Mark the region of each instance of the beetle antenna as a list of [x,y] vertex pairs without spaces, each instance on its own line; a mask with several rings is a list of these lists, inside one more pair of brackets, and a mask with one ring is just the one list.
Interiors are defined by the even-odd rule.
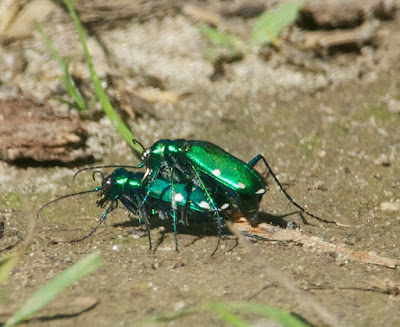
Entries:
[[74,196],[88,193],[95,192],[99,191],[102,187],[100,186],[90,190],[88,190],[70,194],[65,195],[55,199],[41,206],[37,213],[36,218],[39,219],[40,213],[44,208],[51,204],[59,201],[60,200],[65,198]]

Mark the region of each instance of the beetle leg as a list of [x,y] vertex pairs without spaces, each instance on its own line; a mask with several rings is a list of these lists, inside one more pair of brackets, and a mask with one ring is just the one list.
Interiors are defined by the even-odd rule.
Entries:
[[250,161],[249,160],[248,166],[251,166],[249,167],[254,168],[255,165],[263,158],[264,158],[263,156],[259,154]]
[[280,189],[284,194],[287,199],[296,207],[311,217],[319,221],[327,223],[332,223],[336,224],[336,222],[323,219],[317,216],[306,210],[292,199],[292,198],[283,187],[281,183],[279,181],[276,175],[270,166],[267,161],[263,156],[259,154],[255,158],[250,161],[248,165],[252,168],[256,165],[258,161],[262,160],[264,163],[269,172],[272,176]]
[[[139,220],[143,219],[143,220],[145,224],[146,230],[148,234],[149,244],[149,249],[151,252],[152,247],[150,231],[150,224],[148,220],[148,214],[146,209],[145,204],[149,195],[151,191],[151,186],[154,181],[156,178],[159,172],[160,171],[156,170],[148,183],[149,187],[139,206]],[[146,180],[144,176],[143,181]]]
[[182,211],[182,219],[186,224],[187,227],[189,225],[188,218],[188,214],[190,211],[190,206],[192,202],[190,199],[191,195],[192,194],[194,185],[193,180],[191,180],[186,184],[185,188],[187,193],[187,199],[184,207]]
[[177,217],[176,213],[177,211],[177,207],[175,195],[174,181],[173,176],[173,167],[171,167],[170,170],[170,181],[171,201],[171,207],[173,220],[173,224],[175,243],[175,250],[178,251],[178,246],[177,227]]
[[99,227],[105,220],[109,212],[111,212],[115,207],[115,201],[117,201],[118,200],[113,200],[109,206],[108,206],[106,210],[103,214],[98,224],[94,227],[90,233],[89,233],[84,237],[80,240],[83,240],[90,237]]
[[151,185],[153,181],[154,181],[156,177],[158,172],[156,171],[155,171],[149,183],[149,187],[145,195],[142,200],[138,195],[136,195],[137,209],[139,221],[139,224],[144,223],[148,237],[149,247],[149,251],[153,250],[152,249],[152,243],[151,238],[149,217],[148,213],[146,209],[146,205],[147,198],[151,190]]
[[150,229],[150,224],[148,218],[148,214],[145,206],[142,206],[139,210],[139,220],[140,222],[143,221],[145,225],[146,230],[148,237],[149,247],[149,251],[153,250],[152,249],[152,245]]
[[[142,200],[141,205],[140,203],[139,209],[143,207],[145,203],[146,202],[151,190],[151,184],[153,183],[156,178],[158,174],[158,170],[156,170],[148,183],[150,187],[148,189],[145,195]],[[143,177],[143,181],[145,180]]]
[[210,194],[210,193],[204,183],[200,176],[200,175],[197,170],[193,165],[192,168],[196,175],[201,185],[201,186],[205,193],[207,197],[209,203],[214,212],[214,215],[216,215],[218,224],[218,240],[217,245],[211,256],[213,256],[219,247],[222,234],[222,223],[218,208],[215,204],[213,199]]

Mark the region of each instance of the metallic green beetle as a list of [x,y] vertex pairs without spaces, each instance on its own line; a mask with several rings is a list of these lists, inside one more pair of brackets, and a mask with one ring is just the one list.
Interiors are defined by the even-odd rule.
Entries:
[[257,161],[252,161],[248,164],[230,154],[212,143],[204,141],[178,139],[176,140],[159,140],[152,146],[144,151],[142,157],[143,162],[147,169],[145,178],[149,183],[160,175],[166,179],[172,181],[198,184],[205,192],[209,197],[209,202],[212,203],[212,194],[215,187],[219,188],[220,192],[224,192],[229,199],[236,203],[240,210],[253,225],[257,222],[258,213],[260,200],[266,191],[266,183],[262,176],[253,168]]
[[284,189],[266,160],[262,155],[258,155],[248,163],[239,159],[212,143],[205,141],[177,139],[173,140],[163,139],[156,142],[142,153],[142,166],[146,166],[145,180],[149,182],[161,174],[166,180],[189,183],[197,183],[209,197],[209,202],[213,203],[211,192],[216,187],[236,203],[242,213],[254,226],[257,222],[260,201],[268,188],[264,178],[253,168],[259,161],[263,162],[283,193],[290,202],[303,212],[320,221],[328,223],[333,222],[322,219],[306,210],[292,199],[290,195]]
[[[214,211],[211,206],[205,193],[199,186],[182,183],[175,183],[172,185],[161,177],[148,184],[143,182],[144,173],[128,171],[124,168],[118,168],[106,177],[103,177],[101,185],[91,190],[65,195],[49,202],[41,207],[36,215],[39,219],[40,212],[50,204],[65,198],[77,195],[94,192],[99,192],[101,197],[96,204],[102,208],[107,207],[97,225],[83,239],[90,237],[105,220],[108,214],[121,202],[126,208],[130,212],[138,216],[145,224],[148,233],[149,241],[149,247],[151,250],[151,243],[149,217],[150,214],[158,213],[160,219],[165,219],[170,218],[172,213],[173,221],[176,250],[178,250],[177,231],[177,217],[176,212],[182,213],[183,219],[185,211],[192,213],[200,213],[202,220],[205,216],[214,217]],[[230,203],[225,202],[226,198],[220,194],[213,192],[215,203],[218,207],[218,211],[224,212],[230,207]],[[176,204],[175,210],[171,213],[172,202]],[[146,201],[143,200],[147,194],[148,196]]]

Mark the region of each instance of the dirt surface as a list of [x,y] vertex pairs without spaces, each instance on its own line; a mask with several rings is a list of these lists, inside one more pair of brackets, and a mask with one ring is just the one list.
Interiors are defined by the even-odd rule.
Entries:
[[[298,223],[300,235],[317,238],[358,251],[372,251],[376,255],[399,260],[400,210],[400,14],[390,6],[390,1],[353,1],[358,14],[353,16],[314,19],[313,30],[307,30],[307,25],[295,26],[284,34],[279,50],[272,47],[246,52],[241,60],[227,61],[223,51],[212,63],[206,59],[207,42],[197,27],[211,20],[195,14],[179,1],[116,2],[115,7],[107,7],[99,1],[78,1],[77,7],[83,17],[96,67],[113,100],[139,140],[147,147],[160,138],[207,139],[247,162],[260,152],[265,156],[291,196],[308,210],[325,219],[338,222],[339,226],[318,222],[309,217],[307,226],[296,213],[283,219]],[[317,326],[336,323],[343,326],[399,326],[400,297],[395,291],[400,282],[399,270],[351,259],[334,252],[321,252],[318,247],[294,242],[257,242],[249,247],[226,230],[220,247],[214,256],[210,257],[217,243],[216,222],[179,226],[179,253],[174,251],[172,223],[153,220],[151,235],[156,247],[154,253],[149,253],[147,237],[138,237],[136,219],[128,218],[121,207],[112,212],[106,224],[87,240],[75,244],[69,241],[82,237],[95,226],[103,211],[95,206],[96,194],[65,199],[45,209],[36,225],[34,241],[6,282],[2,320],[18,308],[42,285],[89,253],[99,251],[105,263],[100,269],[72,286],[24,325],[33,326],[130,326],[158,314],[195,306],[204,302],[249,300],[294,312]],[[71,178],[78,168],[17,166],[0,161],[0,219],[5,223],[4,234],[0,241],[2,255],[15,251],[26,237],[29,226],[40,206],[60,195],[91,189],[99,184],[90,173],[81,174],[74,183]],[[0,47],[0,95],[2,99],[32,97],[61,114],[68,112],[68,107],[54,99],[60,92],[61,70],[51,58],[38,32],[26,28],[4,33]],[[73,24],[66,11],[55,3],[37,0],[31,2],[48,14],[42,20],[43,28],[61,54],[70,59],[71,74],[80,82],[84,95],[89,99],[93,94],[81,49]],[[82,120],[89,135],[85,147],[100,164],[138,164],[137,159],[105,117]],[[189,2],[219,16],[226,28],[248,37],[260,6],[270,7],[265,2],[213,1]],[[261,209],[262,214],[281,215],[297,211],[278,190],[272,179],[268,178],[270,189],[263,199]],[[203,326],[222,325],[211,314],[181,318],[172,323],[177,326]],[[324,322],[319,310],[309,309],[310,300],[324,308],[335,318]],[[255,317],[248,317],[253,325],[269,326],[268,322]],[[301,291],[294,291],[283,285],[287,278]],[[391,285],[392,291],[373,287],[370,283]],[[281,282],[272,271],[282,271]],[[262,165],[256,165],[259,172],[267,173]],[[319,8],[315,14],[328,12]]]

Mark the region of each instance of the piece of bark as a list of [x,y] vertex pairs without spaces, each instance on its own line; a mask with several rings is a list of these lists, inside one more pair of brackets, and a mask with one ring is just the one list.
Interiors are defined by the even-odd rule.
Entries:
[[245,3],[238,5],[234,3],[227,3],[220,11],[220,15],[227,17],[240,17],[246,19],[254,18],[260,16],[265,10],[266,9],[264,4],[256,3]]
[[341,29],[353,28],[362,24],[365,20],[364,8],[362,6],[362,2],[356,1],[340,0],[342,1],[326,1],[314,2],[307,5],[300,10],[297,25],[303,28],[312,30],[323,29],[327,29],[331,30],[340,28]]
[[162,18],[166,16],[173,15],[179,12],[182,6],[181,1],[158,0],[150,1],[143,1],[121,0],[114,2],[106,0],[90,0],[86,1],[76,1],[75,6],[81,21],[86,25],[95,26],[99,29],[112,29],[132,21],[139,22],[144,22],[154,18]]
[[87,133],[83,125],[78,119],[71,116],[64,116],[57,114],[50,108],[42,104],[36,103],[32,100],[28,99],[7,99],[5,100],[0,100],[0,159],[12,163],[27,165],[36,165],[53,163],[68,164],[88,162],[93,161],[93,156],[85,150],[85,146],[87,137]]
[[361,48],[368,45],[377,46],[378,42],[377,31],[374,25],[366,25],[360,28],[349,30],[340,30],[332,32],[326,31],[307,32],[304,37],[302,44],[298,45],[304,50],[311,50],[318,54],[323,56],[328,55],[332,55],[338,52],[359,52]]

